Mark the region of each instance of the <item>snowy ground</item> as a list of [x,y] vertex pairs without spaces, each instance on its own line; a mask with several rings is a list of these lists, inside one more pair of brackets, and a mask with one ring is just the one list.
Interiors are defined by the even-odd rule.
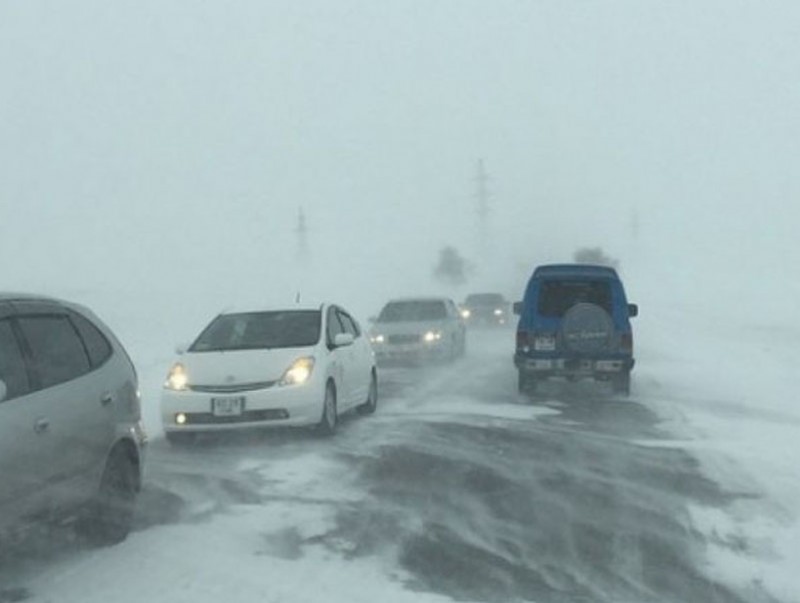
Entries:
[[670,325],[681,324],[681,309],[675,309],[652,321],[648,344],[641,355],[639,377],[649,406],[673,423],[669,429],[681,437],[673,445],[689,450],[701,463],[704,473],[728,490],[745,494],[728,509],[692,508],[694,523],[706,536],[709,543],[708,557],[717,575],[729,584],[764,583],[780,601],[800,601],[800,583],[796,568],[800,567],[800,467],[800,406],[794,384],[795,368],[800,360],[800,325],[742,324],[733,329],[730,322],[705,316],[695,332],[671,329]]
[[132,344],[141,375],[148,427],[154,436],[137,530],[123,545],[99,551],[74,551],[66,540],[46,553],[24,551],[0,568],[0,599],[45,602],[155,601],[391,601],[688,602],[799,602],[800,533],[796,513],[800,499],[800,473],[796,468],[800,418],[790,372],[800,358],[800,331],[745,324],[733,330],[723,322],[697,321],[696,329],[677,329],[680,307],[642,315],[637,334],[639,364],[630,401],[583,386],[550,389],[535,405],[515,394],[511,331],[474,333],[467,358],[453,365],[424,369],[391,369],[382,372],[382,399],[377,416],[347,420],[333,441],[299,433],[281,433],[207,441],[195,448],[173,450],[161,440],[157,416],[158,389],[169,362],[169,350]]

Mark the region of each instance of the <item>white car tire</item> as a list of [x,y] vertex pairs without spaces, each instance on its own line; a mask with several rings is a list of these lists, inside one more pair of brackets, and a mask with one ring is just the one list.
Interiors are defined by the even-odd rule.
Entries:
[[377,410],[378,396],[377,378],[374,369],[371,374],[371,378],[367,400],[361,405],[357,407],[358,414],[367,415],[372,414]]
[[338,423],[338,415],[336,395],[336,389],[333,382],[329,381],[326,386],[321,419],[317,426],[318,433],[325,436],[330,436],[335,433]]

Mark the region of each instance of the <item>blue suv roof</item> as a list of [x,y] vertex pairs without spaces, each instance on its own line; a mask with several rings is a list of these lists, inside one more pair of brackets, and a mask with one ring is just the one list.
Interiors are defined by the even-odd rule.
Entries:
[[607,266],[587,264],[551,264],[538,266],[534,271],[533,278],[548,276],[580,276],[603,277],[618,279],[618,275],[615,269]]

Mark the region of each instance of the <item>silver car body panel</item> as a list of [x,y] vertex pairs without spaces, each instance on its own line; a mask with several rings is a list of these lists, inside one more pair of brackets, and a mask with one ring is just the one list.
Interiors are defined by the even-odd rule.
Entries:
[[111,346],[111,354],[103,363],[77,378],[0,402],[0,477],[4,485],[0,492],[0,532],[26,520],[81,506],[92,498],[97,490],[110,452],[120,444],[128,447],[141,474],[143,450],[146,440],[142,426],[136,373],[126,352],[109,328],[90,311],[82,306],[50,298],[12,294],[0,294],[0,319],[27,316],[77,313],[85,318],[105,336]]

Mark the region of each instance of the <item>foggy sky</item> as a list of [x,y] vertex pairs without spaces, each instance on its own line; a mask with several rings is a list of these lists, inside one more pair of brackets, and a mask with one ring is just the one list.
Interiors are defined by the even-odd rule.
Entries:
[[[700,278],[732,295],[740,288],[742,271],[780,279],[800,261],[794,234],[800,225],[800,6],[797,2],[688,1],[341,1],[225,2],[80,0],[74,2],[0,1],[0,252],[3,258],[3,289],[30,289],[80,297],[105,286],[121,295],[144,290],[179,300],[212,296],[214,305],[265,282],[280,290],[307,286],[353,300],[365,313],[384,296],[435,288],[429,276],[439,247],[454,243],[477,265],[472,288],[503,288],[512,296],[519,276],[540,261],[566,260],[578,245],[599,245],[654,282],[690,284]],[[492,210],[489,243],[477,241],[474,169],[482,157],[490,173]],[[295,264],[293,230],[299,206],[308,213],[313,269]],[[787,291],[800,294],[794,277]]]

